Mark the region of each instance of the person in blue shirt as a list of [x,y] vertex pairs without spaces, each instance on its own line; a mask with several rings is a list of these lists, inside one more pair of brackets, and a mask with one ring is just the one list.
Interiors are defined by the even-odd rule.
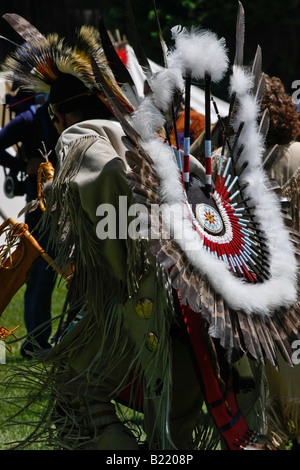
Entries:
[[[23,185],[27,204],[37,198],[37,174],[39,166],[43,159],[40,151],[45,149],[47,153],[51,152],[48,157],[55,168],[56,158],[54,149],[58,136],[48,114],[48,101],[40,105],[28,100],[27,109],[16,114],[0,131],[0,164],[17,178],[22,174],[26,176]],[[31,270],[24,296],[24,320],[28,336],[21,346],[21,356],[30,358],[35,344],[40,347],[47,347],[51,331],[51,298],[56,279],[56,274],[42,258],[36,261]],[[43,248],[48,250],[48,254],[53,255],[47,246],[48,238],[47,233],[41,233],[37,225],[43,212],[39,207],[35,211],[25,214],[25,223],[28,224],[29,230]],[[20,155],[12,156],[7,150],[8,148],[21,142]]]

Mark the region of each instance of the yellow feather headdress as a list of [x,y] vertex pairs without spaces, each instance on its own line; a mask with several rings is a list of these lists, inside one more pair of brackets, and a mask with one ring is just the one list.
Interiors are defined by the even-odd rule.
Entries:
[[[6,58],[1,68],[1,76],[11,82],[13,73],[13,79],[24,89],[40,93],[49,93],[51,86],[55,80],[63,74],[70,74],[80,79],[88,89],[98,95],[101,100],[110,108],[106,99],[95,79],[92,66],[92,58],[95,60],[106,82],[117,98],[126,108],[128,112],[132,112],[134,108],[117,82],[108,64],[101,44],[99,32],[92,26],[82,26],[78,33],[73,46],[69,45],[64,38],[55,33],[44,36],[25,19],[15,14],[6,14],[4,16],[25,41],[22,45],[17,47],[13,53]],[[26,25],[26,32],[23,31]]]

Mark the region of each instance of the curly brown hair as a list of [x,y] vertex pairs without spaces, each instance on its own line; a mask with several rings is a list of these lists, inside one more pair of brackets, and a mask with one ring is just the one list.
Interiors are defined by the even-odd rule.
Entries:
[[300,132],[300,128],[299,115],[290,95],[288,95],[285,91],[284,85],[278,77],[270,77],[265,74],[266,81],[264,94],[261,105],[262,112],[267,108],[269,109],[270,121],[269,131],[268,132],[266,142],[267,145],[283,144],[287,144],[296,139]]

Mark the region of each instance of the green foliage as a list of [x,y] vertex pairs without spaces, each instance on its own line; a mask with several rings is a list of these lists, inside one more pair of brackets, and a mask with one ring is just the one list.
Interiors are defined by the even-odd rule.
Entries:
[[[267,74],[280,77],[285,85],[288,93],[292,93],[291,87],[294,80],[299,79],[300,61],[300,44],[298,37],[300,27],[299,0],[290,0],[286,3],[279,0],[267,0],[263,2],[259,0],[242,0],[245,13],[245,65],[252,63],[258,44],[262,47],[263,69]],[[229,57],[232,64],[235,51],[235,30],[238,0],[229,0],[225,2],[221,0],[172,0],[156,0],[156,6],[164,39],[170,45],[170,28],[179,24],[187,27],[195,25],[214,31],[219,37],[224,37],[229,51]],[[131,0],[132,5],[140,38],[147,56],[158,63],[163,64],[156,19],[152,0],[141,2],[137,0]],[[125,34],[130,42],[131,32],[128,28],[126,17],[126,2],[122,0],[104,0],[105,24],[112,31],[119,29],[121,34]],[[218,87],[220,98],[227,99],[227,84]]]
[[[24,285],[13,298],[0,319],[0,324],[5,327],[11,329],[18,325],[20,325],[16,331],[17,341],[14,341],[11,336],[6,339],[10,342],[9,347],[10,351],[6,351],[6,365],[0,364],[0,450],[7,450],[11,447],[9,443],[22,440],[33,429],[23,423],[33,422],[33,414],[39,408],[47,398],[42,399],[40,405],[36,405],[30,410],[22,412],[18,418],[19,422],[18,426],[12,425],[6,421],[17,412],[17,408],[9,402],[18,402],[20,407],[23,402],[20,396],[20,389],[15,390],[11,388],[7,389],[4,385],[10,374],[10,368],[19,366],[24,363],[30,363],[30,361],[23,359],[19,351],[22,342],[21,338],[26,334],[23,317],[23,299],[25,288]],[[52,298],[52,319],[61,313],[66,291],[65,286],[61,283],[55,287]],[[37,443],[29,448],[32,450],[43,450],[43,444]],[[24,393],[25,398],[26,400],[26,393]]]
[[[23,299],[25,288],[24,285],[12,299],[0,320],[0,324],[10,329],[20,325],[16,332],[16,336],[20,340],[9,344],[10,352],[7,351],[6,358],[6,365],[0,364],[0,450],[8,450],[12,447],[14,442],[20,442],[33,431],[32,427],[36,425],[36,420],[43,407],[47,405],[47,396],[42,396],[38,403],[31,406],[13,420],[19,423],[13,426],[9,421],[15,414],[27,401],[30,392],[22,388],[22,384],[18,383],[18,388],[6,387],[5,385],[12,375],[14,369],[25,365],[30,367],[31,361],[22,358],[19,351],[22,342],[21,338],[26,334],[23,318]],[[140,429],[143,423],[143,415],[132,410],[122,405],[117,405],[117,414],[123,422],[132,421],[132,431],[144,441],[146,435],[140,435]],[[58,283],[54,290],[52,298],[52,319],[61,313],[65,297],[66,291],[64,283]],[[27,450],[47,450],[44,443],[40,442],[36,442],[29,446]]]

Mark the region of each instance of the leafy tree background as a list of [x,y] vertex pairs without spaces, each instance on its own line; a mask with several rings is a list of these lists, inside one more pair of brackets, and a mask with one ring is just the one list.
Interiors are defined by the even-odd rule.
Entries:
[[[293,92],[292,83],[300,77],[300,0],[243,0],[242,2],[245,12],[245,50],[244,61],[245,65],[252,63],[258,44],[262,47],[263,69],[266,74],[279,76],[285,84],[286,89],[289,93]],[[235,30],[238,5],[238,0],[172,0],[155,0],[164,39],[169,45],[170,41],[170,28],[179,24],[186,26],[197,25],[213,31],[220,37],[225,37],[231,63],[234,57],[235,49]],[[132,5],[135,15],[138,29],[147,55],[156,61],[162,63],[162,57],[152,0],[141,2],[137,0],[132,0]],[[117,27],[126,35],[126,25],[125,0],[109,0],[105,3],[106,22],[111,29]],[[227,84],[225,79],[225,83],[220,84],[217,88],[219,96],[223,99],[227,99]]]
[[[245,15],[245,49],[244,64],[251,64],[258,44],[262,47],[263,70],[270,75],[279,76],[283,81],[288,92],[293,93],[292,83],[296,80],[300,80],[300,0],[243,0]],[[56,31],[71,40],[75,29],[84,23],[97,26],[100,11],[103,7],[107,27],[113,32],[117,29],[129,39],[131,34],[127,27],[125,0],[49,0],[45,3],[38,0],[0,0],[0,15],[9,12],[17,13],[25,17],[44,33]],[[238,5],[238,0],[155,0],[165,41],[170,45],[170,28],[179,24],[186,26],[197,25],[213,31],[220,37],[225,37],[231,63],[235,53],[235,28]],[[144,49],[148,57],[159,63],[163,64],[152,0],[131,0],[138,30]],[[0,34],[20,43],[20,39],[2,18],[0,18]],[[227,84],[226,79],[212,91],[221,98],[227,99]],[[9,50],[9,44],[0,40],[0,62]]]

